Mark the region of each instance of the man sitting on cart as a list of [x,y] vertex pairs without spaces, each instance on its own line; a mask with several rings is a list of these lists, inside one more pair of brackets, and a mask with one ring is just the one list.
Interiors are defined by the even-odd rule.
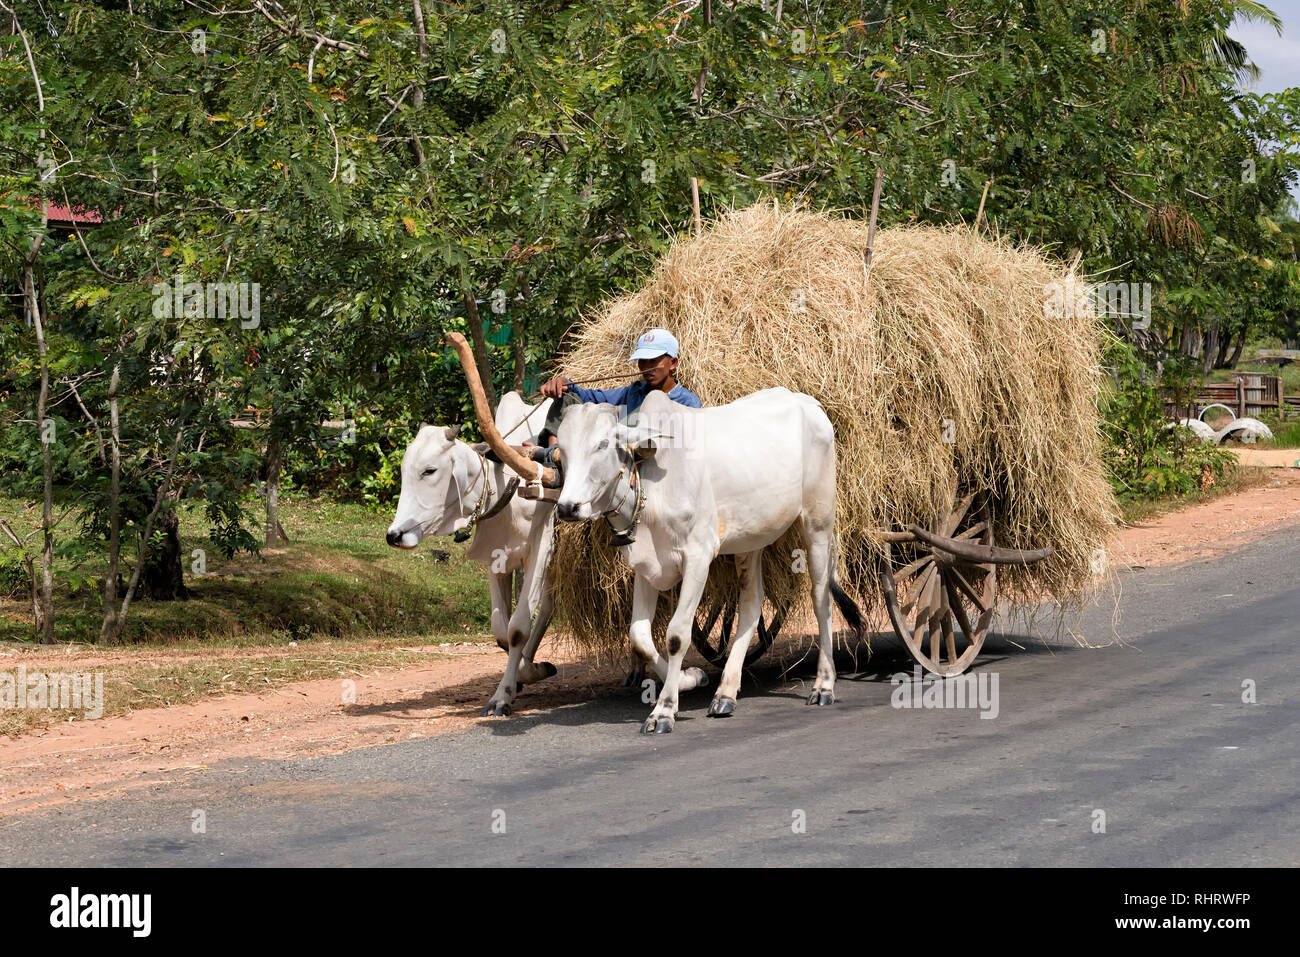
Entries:
[[641,335],[628,361],[637,361],[641,379],[625,386],[612,389],[588,389],[575,385],[571,379],[559,375],[546,382],[540,389],[541,396],[553,399],[544,426],[539,436],[539,447],[532,457],[561,472],[563,459],[557,461],[554,456],[558,428],[565,409],[580,403],[606,403],[620,407],[620,418],[626,418],[638,410],[651,391],[662,391],[672,400],[686,407],[701,408],[702,403],[698,396],[681,385],[675,379],[679,348],[676,338],[666,330],[657,327]]
[[554,399],[539,437],[539,445],[549,450],[557,441],[556,433],[565,409],[578,403],[605,403],[623,407],[619,416],[626,417],[637,411],[650,391],[664,391],[671,400],[691,408],[702,408],[702,403],[698,396],[676,382],[675,374],[678,364],[678,342],[667,330],[656,328],[641,335],[628,361],[637,361],[641,379],[618,389],[587,389],[573,384],[573,380],[558,376],[546,382],[540,389],[541,396]]

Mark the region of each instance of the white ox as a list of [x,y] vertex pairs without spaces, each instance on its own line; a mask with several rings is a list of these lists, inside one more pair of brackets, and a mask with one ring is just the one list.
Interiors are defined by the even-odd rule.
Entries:
[[[549,663],[534,664],[533,658],[551,617],[549,567],[553,541],[554,503],[525,499],[513,493],[503,507],[480,522],[477,517],[494,511],[516,482],[501,464],[488,461],[470,446],[456,438],[456,429],[424,425],[405,452],[401,469],[401,490],[395,518],[386,535],[390,546],[413,550],[425,535],[446,535],[474,525],[474,537],[466,556],[487,565],[491,600],[491,630],[498,644],[509,654],[503,679],[482,712],[486,716],[508,715],[519,687],[554,675],[557,669]],[[496,414],[496,425],[508,442],[534,441],[544,422],[550,399],[532,409],[513,390],[501,398]],[[512,608],[512,572],[523,568],[523,584]]]
[[[718,555],[735,555],[741,589],[735,637],[709,715],[719,717],[734,713],[746,651],[757,629],[763,601],[761,552],[797,526],[802,533],[820,639],[817,678],[807,704],[827,705],[833,702],[835,678],[830,602],[833,592],[851,626],[861,632],[861,620],[853,603],[833,584],[836,463],[833,427],[819,404],[809,396],[779,388],[762,391],[725,406],[693,410],[672,402],[661,391],[649,394],[635,417],[622,424],[611,405],[580,405],[567,410],[558,431],[565,478],[557,509],[558,520],[585,521],[604,515],[619,529],[639,518],[634,542],[620,550],[635,573],[633,608],[629,634],[634,651],[654,668],[664,685],[655,707],[640,729],[644,734],[672,731],[680,692],[708,684],[700,668],[681,669],[711,563]],[[665,635],[668,658],[665,662],[653,644],[651,624],[659,593],[681,583],[680,596]]]

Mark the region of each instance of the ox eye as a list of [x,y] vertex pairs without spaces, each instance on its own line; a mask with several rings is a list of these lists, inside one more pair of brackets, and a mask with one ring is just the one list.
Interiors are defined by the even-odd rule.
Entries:
[[422,477],[427,477],[432,475],[438,470],[435,468],[428,468],[422,473]]
[[608,448],[609,444],[608,440],[604,439],[597,445],[596,450],[599,451]]

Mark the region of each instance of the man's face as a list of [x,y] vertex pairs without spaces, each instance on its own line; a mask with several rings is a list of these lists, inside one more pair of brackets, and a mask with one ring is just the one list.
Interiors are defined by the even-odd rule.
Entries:
[[641,359],[637,361],[642,378],[651,388],[659,389],[669,377],[673,375],[677,366],[678,360],[674,357],[665,355],[652,359]]

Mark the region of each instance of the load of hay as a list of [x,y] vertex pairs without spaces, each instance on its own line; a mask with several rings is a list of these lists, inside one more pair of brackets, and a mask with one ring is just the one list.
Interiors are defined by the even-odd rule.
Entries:
[[[1034,249],[979,235],[967,227],[903,227],[877,231],[869,276],[864,262],[867,223],[804,210],[759,205],[729,213],[699,236],[680,237],[638,291],[612,302],[576,328],[562,372],[578,380],[636,371],[626,360],[638,335],[652,326],[670,329],[681,345],[678,380],[712,407],[777,384],[819,399],[835,428],[838,460],[837,536],[840,580],[866,611],[880,607],[876,568],[885,551],[878,532],[913,522],[929,528],[946,505],[954,476],[967,488],[987,489],[995,496],[994,531],[998,545],[1056,550],[1045,563],[999,569],[1000,595],[1022,605],[1049,597],[1076,606],[1095,588],[1094,555],[1105,545],[1117,508],[1101,462],[1099,324],[1087,309],[1044,310],[1049,283],[1071,288],[1066,268]],[[631,605],[631,575],[600,522],[559,528],[554,568],[557,606],[579,646],[601,659],[623,652]],[[765,555],[764,578],[769,601],[807,608],[807,576],[792,572],[789,540]],[[716,560],[701,608],[736,595],[734,560]],[[677,596],[661,598],[655,633],[660,634]]]

